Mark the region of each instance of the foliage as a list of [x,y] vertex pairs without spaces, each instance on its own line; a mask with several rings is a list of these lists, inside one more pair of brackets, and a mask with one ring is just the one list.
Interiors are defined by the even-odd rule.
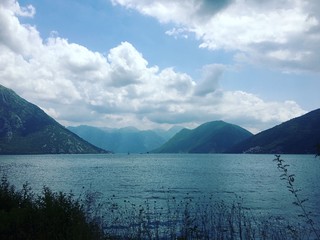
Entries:
[[295,201],[293,201],[293,204],[297,206],[301,209],[301,214],[297,215],[300,217],[303,217],[306,221],[307,224],[309,224],[317,239],[320,240],[320,235],[318,231],[315,226],[315,224],[312,218],[312,212],[308,211],[305,205],[305,203],[309,200],[301,198],[299,194],[298,194],[301,190],[296,187],[294,183],[295,181],[295,174],[293,174],[289,173],[288,167],[291,165],[286,164],[284,160],[280,158],[280,155],[276,155],[274,160],[277,164],[278,169],[283,173],[280,176],[281,180],[284,180],[287,184],[287,188],[289,192],[293,194]]
[[0,187],[0,239],[102,239],[103,235],[101,231],[94,222],[88,221],[82,205],[78,201],[74,199],[72,194],[59,193],[55,193],[45,186],[41,195],[35,196],[27,182],[21,191],[17,191],[14,186],[9,184],[6,177],[3,176]]

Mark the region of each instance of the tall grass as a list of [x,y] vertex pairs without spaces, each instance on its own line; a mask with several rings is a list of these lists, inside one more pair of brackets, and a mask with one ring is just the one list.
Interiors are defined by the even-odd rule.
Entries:
[[105,218],[99,221],[102,227],[109,238],[116,239],[280,239],[312,239],[312,231],[307,225],[301,224],[294,224],[283,218],[260,216],[243,206],[243,199],[237,197],[232,204],[221,201],[217,201],[211,196],[205,196],[200,199],[188,196],[179,200],[174,197],[170,197],[161,201],[151,201],[147,200],[140,204],[133,203],[127,200],[119,201],[115,195],[99,206],[99,211],[94,213],[93,218],[98,219],[100,215]]

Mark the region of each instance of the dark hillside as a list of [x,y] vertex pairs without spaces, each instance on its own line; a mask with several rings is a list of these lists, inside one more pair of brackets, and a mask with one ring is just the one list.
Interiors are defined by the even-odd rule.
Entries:
[[59,124],[52,118],[48,116],[45,112],[35,105],[27,101],[19,96],[13,91],[0,85],[0,154],[39,154],[72,153],[101,153],[105,151],[94,146],[85,141]]
[[228,152],[235,153],[276,153],[299,154],[316,154],[316,147],[320,142],[320,109],[318,109],[296,118],[292,119],[270,129],[264,131],[242,142],[231,148]]

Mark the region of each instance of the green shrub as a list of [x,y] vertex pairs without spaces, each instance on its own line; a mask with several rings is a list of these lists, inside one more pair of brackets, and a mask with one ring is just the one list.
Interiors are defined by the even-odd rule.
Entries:
[[9,184],[6,177],[2,177],[0,188],[0,239],[87,239],[103,239],[103,232],[96,226],[94,222],[90,222],[87,218],[82,206],[78,201],[74,199],[72,194],[66,194],[61,192],[57,193],[52,192],[49,188],[44,187],[41,195],[35,197],[28,184],[24,185],[21,191],[15,190],[14,186]]

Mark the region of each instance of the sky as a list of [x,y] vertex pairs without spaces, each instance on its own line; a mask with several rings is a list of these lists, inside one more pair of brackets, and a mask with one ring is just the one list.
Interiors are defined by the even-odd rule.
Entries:
[[169,0],[8,0],[0,0],[0,84],[12,89],[21,96],[40,107],[64,126],[85,125],[116,128],[131,126],[141,129],[168,128],[175,125],[193,128],[207,121],[221,120],[239,125],[254,133],[264,130],[318,108],[320,104],[320,5],[318,0]]

